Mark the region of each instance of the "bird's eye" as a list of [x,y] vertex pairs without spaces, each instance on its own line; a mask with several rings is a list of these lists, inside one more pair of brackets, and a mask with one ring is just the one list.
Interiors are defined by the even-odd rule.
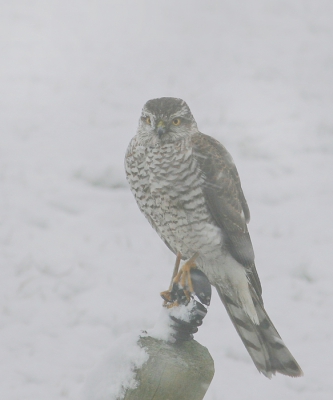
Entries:
[[151,120],[149,116],[148,115],[145,119],[145,122],[150,125],[151,125]]
[[174,124],[172,125],[179,126],[181,122],[181,119],[179,118],[174,118],[172,122]]

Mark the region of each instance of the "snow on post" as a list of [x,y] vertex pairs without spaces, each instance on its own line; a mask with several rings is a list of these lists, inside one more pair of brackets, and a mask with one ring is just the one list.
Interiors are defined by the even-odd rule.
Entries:
[[[156,325],[149,333],[145,332],[140,335],[127,335],[113,345],[106,357],[94,370],[87,379],[84,391],[84,400],[202,400],[209,386],[214,374],[214,362],[207,349],[194,340],[188,330],[193,315],[198,316],[197,305],[193,302],[186,306],[181,306],[169,309],[164,308]],[[178,329],[182,329],[181,336],[178,335]],[[183,327],[187,333],[184,337]]]

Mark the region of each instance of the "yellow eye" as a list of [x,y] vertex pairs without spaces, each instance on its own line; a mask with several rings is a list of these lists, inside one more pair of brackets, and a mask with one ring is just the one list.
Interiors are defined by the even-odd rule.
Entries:
[[172,125],[179,126],[181,122],[181,119],[179,118],[174,118],[176,119],[173,119],[172,123],[174,124]]
[[149,116],[148,115],[145,119],[145,122],[150,125],[151,124],[151,120]]

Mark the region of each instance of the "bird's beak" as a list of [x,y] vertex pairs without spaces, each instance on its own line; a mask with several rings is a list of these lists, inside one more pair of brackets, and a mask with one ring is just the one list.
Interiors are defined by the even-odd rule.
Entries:
[[159,137],[160,139],[161,137],[166,131],[166,129],[165,122],[161,120],[161,121],[158,122],[157,127],[157,133]]

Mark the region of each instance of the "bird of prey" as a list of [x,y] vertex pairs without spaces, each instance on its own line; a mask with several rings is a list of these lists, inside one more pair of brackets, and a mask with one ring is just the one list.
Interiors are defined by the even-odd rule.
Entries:
[[144,105],[136,134],[131,141],[126,152],[125,167],[128,182],[140,209],[161,238],[172,252],[188,262],[182,268],[188,270],[195,266],[203,272],[217,291],[239,335],[258,370],[270,379],[276,372],[294,377],[302,376],[302,370],[284,343],[264,309],[261,286],[254,262],[254,253],[247,225],[250,218],[250,212],[243,193],[238,173],[232,158],[223,145],[213,138],[200,132],[193,116],[186,102],[177,98],[164,97],[150,100]]

